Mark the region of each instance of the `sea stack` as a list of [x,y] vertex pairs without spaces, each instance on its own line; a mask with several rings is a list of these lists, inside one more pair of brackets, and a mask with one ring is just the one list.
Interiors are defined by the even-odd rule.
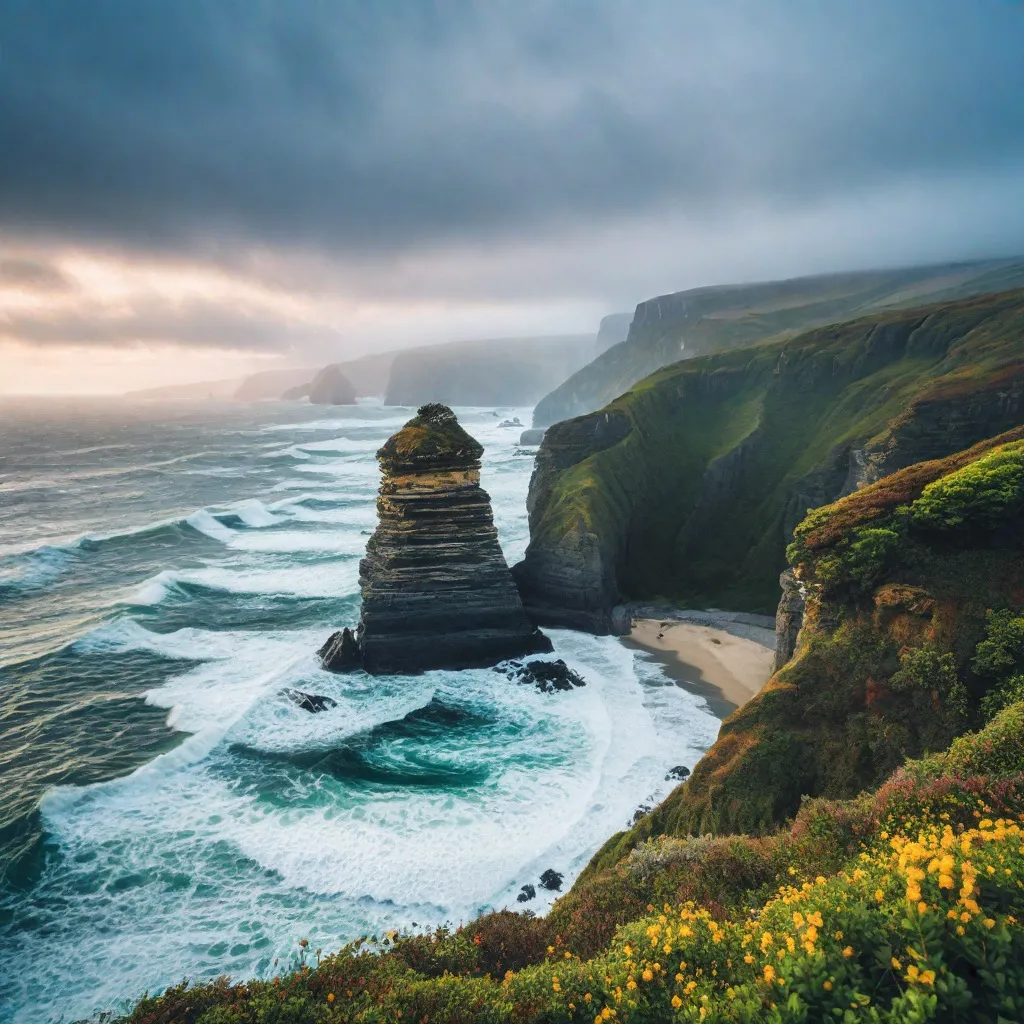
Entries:
[[482,446],[461,427],[450,407],[429,403],[376,453],[383,473],[377,504],[378,523],[360,563],[361,615],[356,637],[335,634],[320,651],[325,667],[343,670],[359,665],[371,673],[410,673],[439,668],[455,669],[491,665],[505,659],[552,650],[550,640],[530,623],[499,545],[488,494],[479,486]]

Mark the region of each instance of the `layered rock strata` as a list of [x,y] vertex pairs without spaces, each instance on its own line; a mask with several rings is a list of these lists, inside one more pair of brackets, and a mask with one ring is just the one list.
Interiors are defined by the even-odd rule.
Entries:
[[[360,564],[362,611],[356,638],[359,662],[370,673],[408,673],[440,668],[454,669],[494,664],[504,659],[551,650],[551,643],[528,619],[498,542],[488,494],[480,486],[481,445],[459,425],[453,412],[444,405],[426,405],[377,452],[383,475],[377,504],[378,524]],[[335,645],[326,644],[321,657],[346,647],[343,667],[353,667],[352,644],[341,635]]]

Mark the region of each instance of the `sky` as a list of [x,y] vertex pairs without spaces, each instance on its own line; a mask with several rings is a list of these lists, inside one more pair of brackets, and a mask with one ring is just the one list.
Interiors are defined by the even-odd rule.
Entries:
[[599,319],[654,295],[707,284],[1024,253],[1024,5],[1014,0],[256,0],[1,0],[0,25],[0,393],[103,392],[233,376],[278,366],[306,366],[424,342],[596,330]]

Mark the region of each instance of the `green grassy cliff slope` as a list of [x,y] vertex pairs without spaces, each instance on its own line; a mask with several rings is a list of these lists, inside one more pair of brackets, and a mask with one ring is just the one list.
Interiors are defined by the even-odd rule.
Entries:
[[1020,427],[952,456],[911,466],[833,504],[812,511],[798,527],[789,554],[807,601],[795,656],[774,675],[759,695],[724,722],[718,739],[684,784],[635,828],[611,841],[595,862],[609,866],[650,835],[769,831],[796,813],[804,796],[850,797],[879,783],[906,760],[945,748],[962,731],[977,726],[1003,706],[1024,696],[1024,430]]
[[529,498],[531,542],[524,561],[513,569],[529,610],[541,623],[608,631],[612,606],[621,598],[668,598],[699,605],[772,612],[778,600],[778,576],[785,567],[785,546],[805,512],[914,462],[941,457],[1024,422],[1024,289],[884,314],[813,330],[791,339],[682,362],[656,372],[601,411],[550,427],[539,452]]
[[769,339],[781,340],[813,327],[877,312],[1024,286],[1024,261],[1015,259],[805,277],[782,281],[700,288],[657,297],[637,305],[626,340],[599,355],[540,401],[534,413],[534,426],[544,426],[600,408],[653,372],[678,360],[743,347]]

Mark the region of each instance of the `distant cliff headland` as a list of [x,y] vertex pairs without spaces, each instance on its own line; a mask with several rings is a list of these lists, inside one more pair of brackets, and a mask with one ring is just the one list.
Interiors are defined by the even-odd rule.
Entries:
[[[704,287],[656,297],[639,303],[631,319],[625,340],[609,348],[542,399],[535,408],[533,425],[543,427],[599,409],[657,370],[682,359],[742,348],[771,339],[780,341],[812,328],[873,313],[951,300],[1024,286],[1024,259],[1009,259],[823,275],[778,281]],[[621,322],[610,316],[608,336],[612,337]]]
[[594,357],[603,345],[624,336],[630,315],[619,314],[604,319],[599,335],[589,334],[490,339],[424,346],[382,353],[330,364],[321,368],[267,370],[247,377],[134,391],[125,396],[137,400],[219,400],[256,401],[279,399],[294,401],[307,399],[314,404],[348,404],[362,397],[382,398],[387,404],[416,406],[433,400],[462,406],[530,406]]

